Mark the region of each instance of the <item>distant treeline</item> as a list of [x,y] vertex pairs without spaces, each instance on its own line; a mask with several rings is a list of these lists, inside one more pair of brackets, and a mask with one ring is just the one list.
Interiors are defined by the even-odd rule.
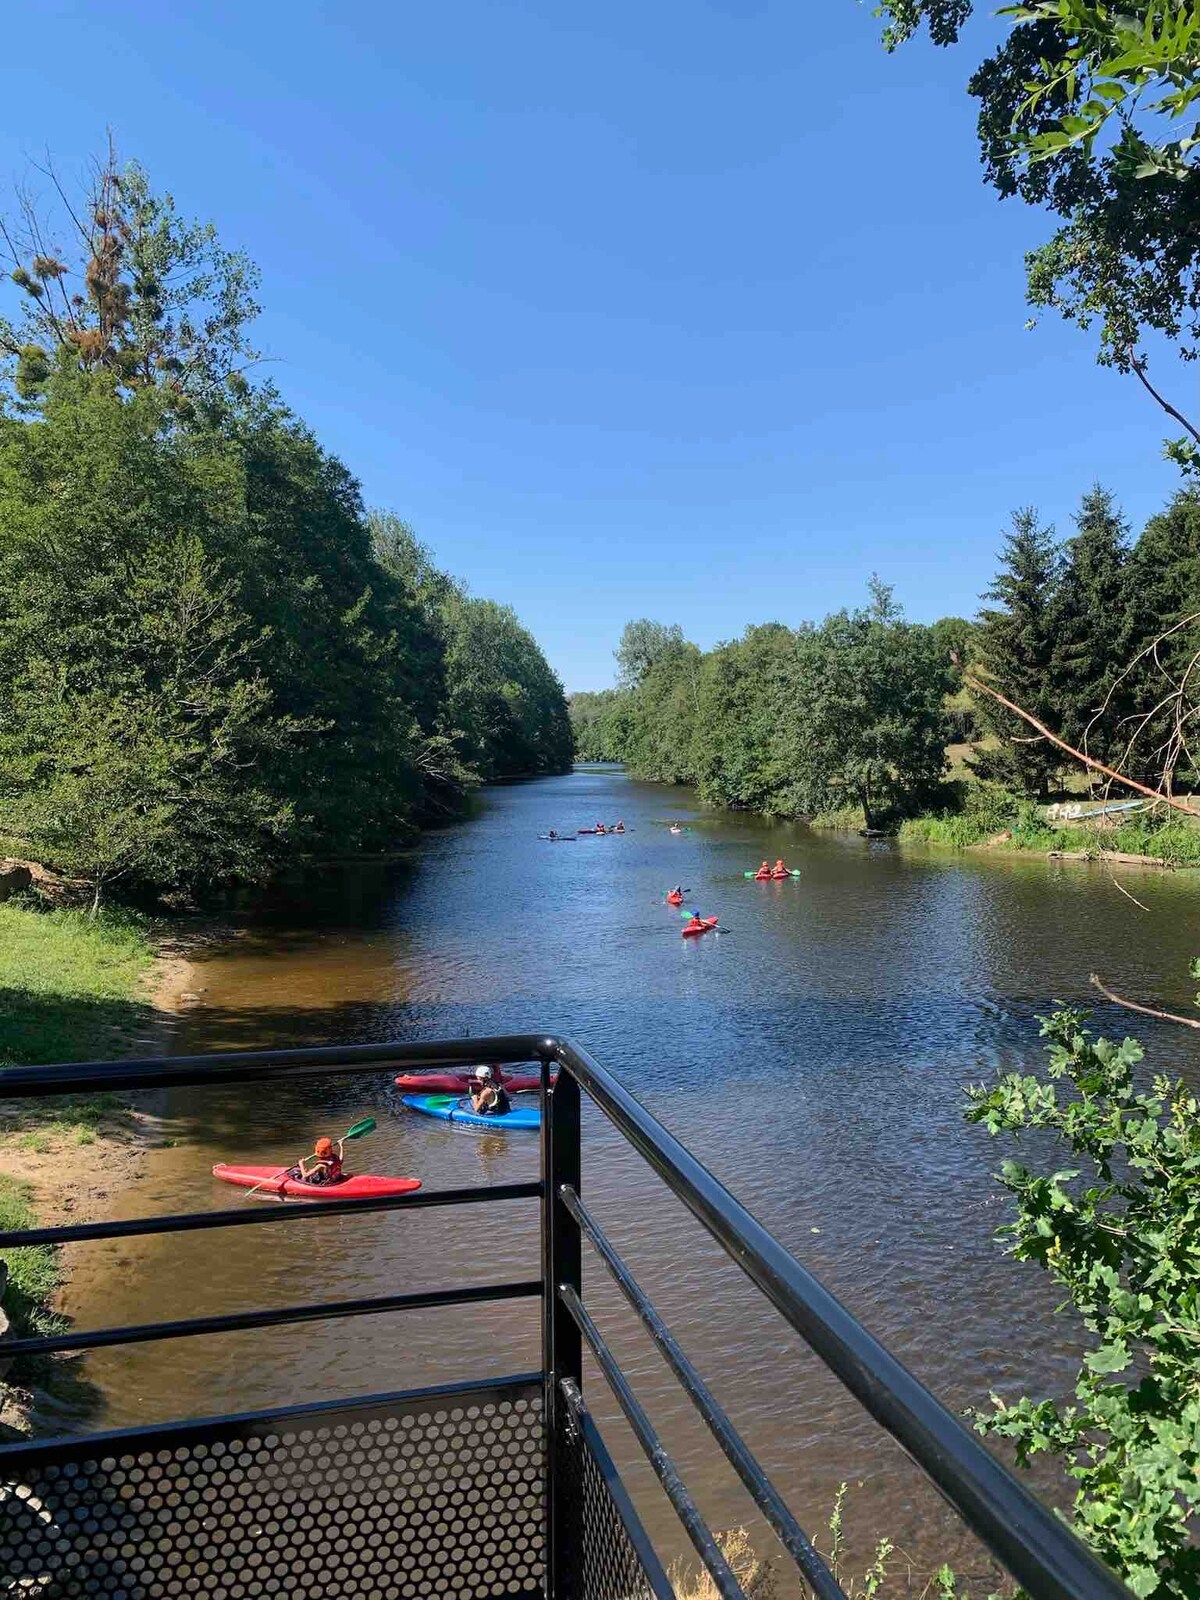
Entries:
[[1072,536],[1061,544],[1031,509],[1016,512],[986,608],[973,620],[949,617],[928,626],[905,622],[886,587],[873,579],[870,605],[793,628],[777,622],[749,627],[740,639],[704,652],[687,641],[680,627],[642,620],[628,624],[617,652],[618,688],[571,697],[578,758],[625,761],[639,777],[694,785],[709,803],[793,817],[856,805],[872,826],[886,817],[954,803],[956,793],[945,785],[947,744],[980,740],[969,761],[975,776],[1031,798],[1045,797],[1060,780],[1064,759],[1045,741],[1030,742],[1028,727],[983,695],[973,699],[963,689],[960,667],[967,664],[1072,742],[1154,781],[1192,782],[1186,705],[1169,698],[1168,685],[1184,677],[1200,643],[1200,493],[1189,488],[1150,522],[1135,545],[1109,493],[1098,487],[1083,497]]
[[[0,321],[7,385],[0,417],[0,852],[31,856],[87,883],[96,896],[116,881],[170,890],[259,877],[298,852],[382,849],[410,839],[419,824],[456,811],[468,786],[497,775],[563,771],[572,759],[572,736],[561,685],[511,609],[477,598],[437,569],[404,522],[365,510],[356,480],[266,386],[249,384],[246,326],[254,311],[255,270],[151,191],[143,173],[108,160],[74,216],[53,227],[27,209],[8,222],[16,314]],[[74,251],[48,255],[39,241],[68,232]]]

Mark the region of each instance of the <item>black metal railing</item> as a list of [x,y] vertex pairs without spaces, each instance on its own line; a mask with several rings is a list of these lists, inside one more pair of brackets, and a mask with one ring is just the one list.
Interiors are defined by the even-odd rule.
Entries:
[[[904,1449],[1032,1600],[1116,1600],[1129,1592],[607,1071],[576,1044],[551,1036],[521,1035],[409,1045],[383,1044],[10,1069],[2,1079],[8,1098],[349,1075],[385,1064],[394,1069],[540,1062],[542,1115],[540,1180],[355,1201],[330,1201],[0,1232],[0,1247],[75,1243],[228,1227],[289,1225],[306,1218],[538,1199],[541,1212],[541,1277],[21,1339],[5,1344],[9,1354],[47,1354],[434,1307],[541,1298],[542,1372],[319,1405],[0,1447],[0,1592],[161,1599],[203,1591],[212,1600],[305,1593],[303,1574],[320,1571],[321,1593],[433,1596],[481,1593],[513,1600],[618,1600],[671,1596],[671,1586],[583,1399],[583,1351],[588,1349],[723,1600],[743,1600],[737,1579],[583,1297],[583,1241],[612,1278],[810,1590],[823,1600],[844,1594],[819,1553],[582,1199],[581,1094],[585,1093],[864,1408]],[[495,1505],[474,1486],[506,1483],[510,1498]],[[439,1451],[438,1434],[452,1414],[457,1421]],[[322,1454],[320,1473],[310,1465],[315,1438]],[[341,1472],[326,1476],[331,1447]]]

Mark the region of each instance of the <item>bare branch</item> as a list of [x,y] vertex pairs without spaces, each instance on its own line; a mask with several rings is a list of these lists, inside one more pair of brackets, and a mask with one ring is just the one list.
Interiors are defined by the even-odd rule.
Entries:
[[1172,1022],[1196,1030],[1200,1030],[1200,1019],[1186,1017],[1160,1009],[1147,1006],[1126,999],[1118,995],[1106,986],[1094,972],[1090,977],[1090,984],[1113,1003],[1124,1008],[1156,1019]]
[[1129,360],[1132,369],[1148,392],[1164,411],[1186,429],[1196,442],[1200,444],[1200,431],[1177,409],[1164,398],[1153,386],[1146,375],[1144,362],[1130,351]]
[[1090,770],[1102,773],[1115,782],[1190,816],[1200,818],[1200,809],[1181,800],[1171,794],[1149,787],[1071,746],[1039,720],[1000,692],[984,682],[968,668],[963,671],[964,682],[976,692],[986,695],[1019,717],[1050,742]]

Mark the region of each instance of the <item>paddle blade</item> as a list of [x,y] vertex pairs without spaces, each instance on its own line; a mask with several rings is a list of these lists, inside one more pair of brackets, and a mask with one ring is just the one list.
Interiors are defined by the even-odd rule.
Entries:
[[358,1139],[375,1130],[376,1122],[372,1116],[358,1121],[348,1129],[342,1137],[343,1141]]

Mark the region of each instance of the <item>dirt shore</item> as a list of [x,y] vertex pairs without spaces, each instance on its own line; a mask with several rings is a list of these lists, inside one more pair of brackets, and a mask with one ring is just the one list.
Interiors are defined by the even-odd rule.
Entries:
[[[147,1152],[165,1140],[163,1091],[75,1100],[74,1104],[57,1104],[50,1114],[44,1103],[0,1099],[0,1171],[29,1185],[40,1224],[48,1226],[95,1221],[106,1213],[111,1195],[129,1186],[141,1175]],[[157,1015],[153,1049],[168,1054],[176,1017],[193,1003],[202,982],[194,955],[199,937],[183,942],[173,937],[164,947],[143,981],[143,996]]]

